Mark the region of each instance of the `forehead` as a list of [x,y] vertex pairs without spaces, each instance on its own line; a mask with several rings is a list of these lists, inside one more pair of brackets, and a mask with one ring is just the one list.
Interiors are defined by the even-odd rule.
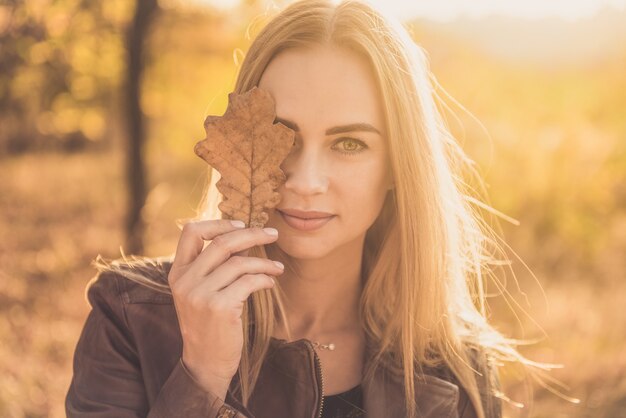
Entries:
[[315,46],[317,47],[290,49],[283,51],[271,60],[264,72],[258,86],[269,91],[276,101],[276,112],[278,116],[294,120],[299,124],[305,124],[310,121],[325,125],[360,122],[370,123],[383,132],[385,127],[381,100],[376,79],[366,59],[350,50],[333,46]]

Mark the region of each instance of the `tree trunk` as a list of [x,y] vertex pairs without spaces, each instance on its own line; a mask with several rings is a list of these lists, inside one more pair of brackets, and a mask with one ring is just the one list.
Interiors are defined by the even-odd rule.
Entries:
[[140,92],[142,75],[144,67],[144,42],[151,22],[158,8],[158,0],[137,0],[135,12],[133,19],[127,30],[126,37],[127,67],[127,78],[123,93],[126,111],[125,116],[128,148],[126,173],[127,181],[128,204],[126,222],[126,252],[130,254],[141,254],[143,250],[143,239],[145,224],[141,216],[142,209],[145,203],[147,193],[146,188],[146,173],[143,155],[143,145],[145,138],[144,118],[140,103]]

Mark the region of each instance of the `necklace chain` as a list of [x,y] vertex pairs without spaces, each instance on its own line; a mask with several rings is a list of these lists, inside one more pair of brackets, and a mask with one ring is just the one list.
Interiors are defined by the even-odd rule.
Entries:
[[314,348],[324,349],[332,351],[335,350],[335,345],[334,343],[324,344],[319,343],[321,342],[316,341],[314,342],[312,342]]

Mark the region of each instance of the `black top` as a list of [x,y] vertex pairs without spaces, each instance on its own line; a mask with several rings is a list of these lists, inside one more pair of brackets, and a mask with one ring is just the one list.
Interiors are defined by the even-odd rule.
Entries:
[[339,393],[334,395],[324,396],[322,414],[322,418],[359,418],[364,417],[362,386],[358,385],[353,388],[345,392]]

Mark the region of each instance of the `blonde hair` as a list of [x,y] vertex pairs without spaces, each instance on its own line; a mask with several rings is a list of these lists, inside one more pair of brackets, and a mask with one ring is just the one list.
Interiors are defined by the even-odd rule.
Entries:
[[[360,306],[364,329],[376,352],[372,366],[364,378],[371,378],[376,367],[383,366],[404,375],[406,408],[410,417],[416,416],[415,380],[424,367],[447,366],[464,387],[480,418],[496,408],[494,396],[506,399],[497,389],[497,366],[506,361],[546,368],[525,358],[515,349],[516,341],[504,337],[487,322],[484,286],[491,275],[489,265],[502,262],[491,255],[493,251],[502,253],[497,237],[480,217],[479,209],[492,209],[475,198],[463,178],[464,168],[472,169],[472,163],[451,135],[442,118],[425,54],[401,24],[366,2],[347,0],[336,5],[326,0],[293,2],[272,19],[255,38],[240,68],[234,92],[243,93],[256,86],[269,62],[284,49],[331,44],[354,51],[367,60],[378,82],[386,120],[390,167],[395,180],[395,190],[389,192],[380,214],[365,236],[363,273],[365,280]],[[278,324],[283,323],[289,336],[288,323],[283,311],[279,286],[271,290],[254,292],[243,312],[245,343],[238,375],[242,401],[246,405],[256,382],[271,335]],[[220,200],[215,184],[220,174],[209,167],[209,182],[198,219],[213,219],[221,217],[217,207]],[[117,271],[131,279],[165,292],[169,291],[167,285],[151,282],[145,274],[124,268],[120,263],[101,263],[99,268]],[[250,256],[264,257],[281,250],[275,244],[251,248]],[[486,365],[481,370],[471,352],[477,352]],[[139,267],[146,260],[136,259],[130,262]]]

